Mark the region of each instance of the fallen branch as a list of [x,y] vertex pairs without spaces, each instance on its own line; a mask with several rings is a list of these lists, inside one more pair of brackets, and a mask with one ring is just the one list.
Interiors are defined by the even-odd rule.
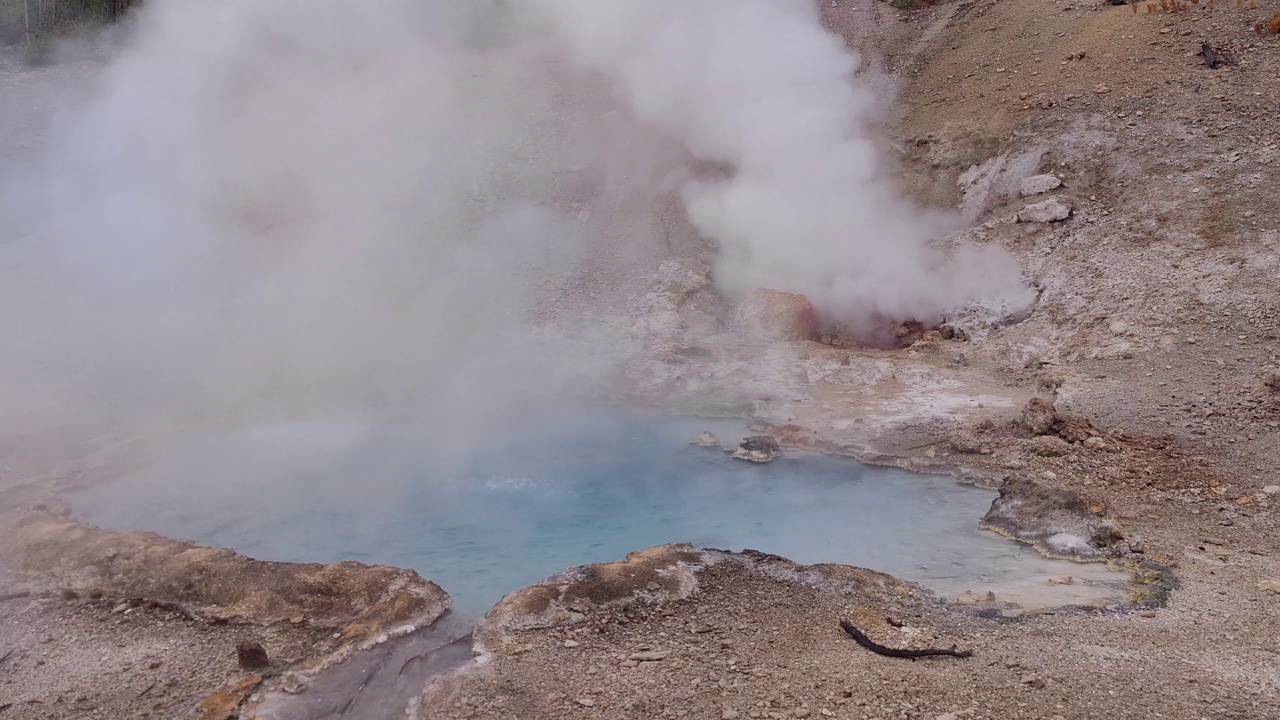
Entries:
[[960,658],[966,658],[971,657],[973,653],[967,650],[957,650],[956,645],[949,649],[900,649],[883,646],[876,643],[846,620],[840,620],[840,627],[863,647],[877,654],[889,657],[913,659],[932,656],[946,656]]

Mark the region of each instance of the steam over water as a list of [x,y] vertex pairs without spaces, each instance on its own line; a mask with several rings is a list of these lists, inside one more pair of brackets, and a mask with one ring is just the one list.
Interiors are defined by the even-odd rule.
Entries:
[[[96,487],[73,500],[88,520],[122,529],[143,529],[234,549],[257,558],[293,561],[354,560],[411,567],[445,588],[464,614],[481,614],[504,594],[575,565],[620,559],[631,551],[674,541],[725,549],[757,549],[805,563],[837,562],[870,567],[920,582],[945,595],[976,587],[980,592],[1033,577],[1076,572],[1071,566],[1053,568],[1031,551],[975,528],[994,494],[957,484],[949,478],[921,476],[830,457],[794,455],[761,467],[688,443],[710,423],[594,411],[539,424],[554,430],[503,428],[481,458],[455,463],[426,426],[409,424],[380,427],[317,422],[290,424],[190,442],[136,474]],[[741,437],[741,427],[721,422],[714,428],[725,441]]]

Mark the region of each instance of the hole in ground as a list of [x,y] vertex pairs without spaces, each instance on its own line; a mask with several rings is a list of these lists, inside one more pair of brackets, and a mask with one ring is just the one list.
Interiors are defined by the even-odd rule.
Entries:
[[[1047,560],[1027,548],[975,528],[995,494],[938,477],[866,465],[844,458],[793,453],[768,465],[754,465],[689,443],[709,428],[729,445],[748,434],[740,423],[664,417],[640,412],[578,408],[522,415],[466,435],[442,423],[371,424],[330,420],[288,423],[168,443],[147,468],[77,493],[71,498],[81,519],[117,530],[149,530],[270,560],[320,562],[351,560],[411,567],[449,591],[460,614],[481,615],[506,593],[578,564],[619,559],[632,551],[675,541],[728,549],[757,549],[805,563],[836,562],[873,568],[921,583],[947,598],[986,596],[1031,607],[1095,602],[1122,592],[1124,577],[1100,567]],[[1075,577],[1071,585],[1052,585],[1051,578]]]

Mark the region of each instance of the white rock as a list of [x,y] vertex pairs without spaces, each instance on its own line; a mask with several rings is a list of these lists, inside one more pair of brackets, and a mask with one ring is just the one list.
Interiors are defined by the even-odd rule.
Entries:
[[1020,186],[1020,195],[1024,197],[1028,197],[1045,193],[1055,189],[1062,185],[1061,179],[1054,175],[1050,174],[1043,174],[1030,177],[1023,179]]
[[1072,208],[1057,197],[1040,202],[1027,205],[1017,214],[1017,221],[1023,222],[1045,223],[1062,221],[1071,216]]

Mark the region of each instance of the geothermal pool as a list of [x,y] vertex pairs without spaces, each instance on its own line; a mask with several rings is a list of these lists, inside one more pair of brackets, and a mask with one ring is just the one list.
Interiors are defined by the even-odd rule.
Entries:
[[1043,559],[1033,551],[975,528],[995,494],[939,477],[865,465],[850,459],[795,453],[767,465],[754,465],[690,443],[704,430],[714,431],[727,445],[746,434],[741,424],[606,410],[574,411],[462,431],[436,423],[297,422],[166,443],[145,468],[72,496],[79,517],[117,530],[149,530],[270,560],[318,562],[349,560],[412,567],[450,592],[461,614],[479,616],[508,592],[575,565],[619,559],[632,551],[675,541],[724,549],[757,549],[805,563],[836,562],[875,568],[925,585],[945,597],[994,591],[1010,597],[1051,586],[1050,577],[1079,577],[1050,604],[1088,601],[1113,573]]

